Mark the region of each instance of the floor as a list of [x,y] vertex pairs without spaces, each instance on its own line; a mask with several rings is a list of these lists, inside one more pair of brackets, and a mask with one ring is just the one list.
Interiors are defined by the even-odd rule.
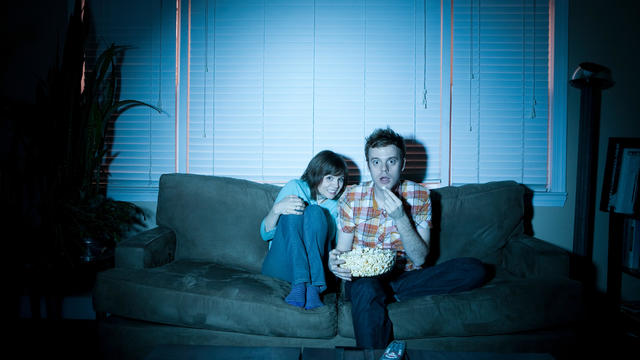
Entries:
[[[57,356],[67,359],[99,359],[97,323],[92,309],[90,293],[85,294],[76,294],[56,303],[57,315],[47,314],[46,301],[41,300],[40,310],[30,304],[25,304],[23,298],[20,305],[21,313],[12,318],[16,325],[8,328],[16,330],[10,335],[14,337],[9,343],[21,358],[30,359]],[[580,340],[576,346],[561,353],[553,354],[557,360],[565,360],[598,357],[609,359],[627,359],[617,354],[636,353],[640,347],[640,324],[616,320],[615,316],[610,313],[592,310],[581,327]],[[35,312],[40,312],[40,319],[30,316],[30,309]]]
[[[41,359],[56,356],[66,359],[100,359],[98,348],[98,337],[96,317],[93,307],[91,294],[95,275],[91,272],[81,278],[77,276],[72,277],[65,273],[53,278],[66,278],[75,285],[71,286],[66,282],[56,282],[54,286],[50,279],[44,280],[26,272],[18,279],[15,290],[19,295],[10,299],[13,311],[8,320],[14,323],[10,328],[15,329],[10,336],[9,346],[15,349],[15,353],[24,359]],[[56,292],[56,296],[50,295]]]
[[637,323],[631,328],[626,325],[623,326],[620,322],[614,321],[613,316],[607,319],[591,319],[591,324],[585,324],[582,328],[581,335],[578,344],[575,348],[555,356],[557,360],[565,360],[594,358],[613,359],[630,359],[635,358],[635,355],[630,357],[628,354],[636,354],[640,348],[639,327]]
[[10,353],[18,354],[21,359],[36,359],[49,358],[76,359],[99,359],[97,325],[95,320],[63,319],[54,320],[48,319],[18,319],[15,329],[16,340],[10,342],[10,346],[16,349]]
[[[19,319],[16,329],[16,341],[11,342],[20,358],[29,359],[57,356],[66,359],[100,359],[98,348],[98,337],[96,320],[64,319],[53,320],[47,319],[36,320],[32,319]],[[608,359],[627,359],[620,354],[636,353],[640,347],[640,342],[637,337],[620,336],[619,331],[615,329],[608,329],[603,327],[600,331],[587,333],[579,346],[563,354],[554,354],[557,360],[591,358],[598,356]]]

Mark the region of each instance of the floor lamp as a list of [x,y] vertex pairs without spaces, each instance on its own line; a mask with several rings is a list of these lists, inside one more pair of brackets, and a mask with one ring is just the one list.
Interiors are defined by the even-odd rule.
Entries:
[[601,91],[614,85],[610,70],[604,66],[588,62],[584,62],[576,69],[570,81],[571,86],[581,89],[577,176],[574,227],[573,250],[574,257],[571,266],[572,276],[576,279],[581,280],[586,285],[593,286],[593,282],[590,278],[593,247],[593,236],[595,208],[596,180],[598,157],[598,146],[600,122]]

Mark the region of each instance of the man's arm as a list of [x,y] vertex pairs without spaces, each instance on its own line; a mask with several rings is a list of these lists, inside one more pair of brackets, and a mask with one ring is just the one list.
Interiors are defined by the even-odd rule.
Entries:
[[337,236],[337,243],[336,248],[330,251],[328,263],[330,271],[337,277],[344,280],[348,281],[352,280],[351,272],[349,269],[343,268],[339,266],[345,262],[344,260],[338,259],[338,256],[343,253],[351,250],[354,237],[354,233],[345,233],[339,228]]
[[415,228],[412,224],[402,205],[402,201],[391,191],[385,188],[384,195],[384,199],[382,206],[393,219],[402,241],[405,252],[411,261],[417,266],[423,265],[429,252],[430,240],[430,229],[421,227]]
[[404,216],[398,219],[394,218],[394,220],[402,241],[404,249],[407,255],[416,266],[422,266],[429,252],[430,238],[430,229],[428,228],[418,227],[417,229],[412,226],[407,215],[403,212]]

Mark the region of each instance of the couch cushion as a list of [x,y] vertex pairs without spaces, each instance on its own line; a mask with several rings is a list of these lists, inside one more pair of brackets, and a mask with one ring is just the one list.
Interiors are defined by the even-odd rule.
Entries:
[[154,269],[112,269],[99,273],[94,292],[94,306],[97,312],[104,312],[134,319],[173,325],[270,336],[317,338],[330,338],[335,336],[337,330],[336,297],[333,293],[324,298],[325,306],[311,310],[306,310],[286,304],[283,300],[291,288],[286,282],[259,274],[217,266],[211,263],[181,260]]
[[[480,288],[455,294],[426,296],[389,304],[388,311],[393,324],[395,336],[400,339],[407,339],[442,336],[468,336],[502,334],[550,328],[576,321],[580,313],[581,286],[579,282],[560,277],[534,278],[524,279],[502,274],[496,276],[492,281]],[[338,305],[339,321],[339,336],[354,337],[350,303],[341,300]]]
[[488,263],[499,264],[501,250],[511,234],[523,232],[522,220],[524,212],[524,187],[512,181],[501,181],[482,184],[472,184],[456,187],[445,187],[432,190],[433,214],[434,229],[432,232],[433,252],[432,256],[437,257],[437,263],[458,257],[474,257]]
[[176,235],[176,259],[190,259],[205,260],[232,267],[238,267],[260,273],[261,266],[269,245],[260,238],[259,229],[260,223],[271,207],[280,188],[276,186],[232,178],[187,174],[165,174],[161,176],[156,218],[157,224],[172,229]]

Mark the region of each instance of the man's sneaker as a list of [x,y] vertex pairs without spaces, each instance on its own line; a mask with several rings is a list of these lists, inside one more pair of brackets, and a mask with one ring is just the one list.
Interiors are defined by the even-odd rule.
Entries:
[[396,360],[401,359],[404,357],[406,342],[397,340],[395,340],[390,343],[381,357],[380,360]]

